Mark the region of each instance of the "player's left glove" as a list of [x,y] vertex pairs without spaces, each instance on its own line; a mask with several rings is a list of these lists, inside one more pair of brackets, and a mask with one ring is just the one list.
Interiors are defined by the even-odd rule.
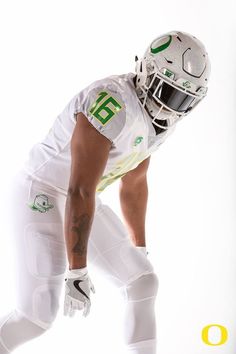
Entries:
[[74,317],[76,310],[83,310],[83,316],[85,317],[89,314],[91,305],[90,296],[90,290],[95,294],[95,289],[90,279],[88,274],[87,267],[84,268],[69,270],[67,272],[65,280],[65,290],[64,313],[65,316]]

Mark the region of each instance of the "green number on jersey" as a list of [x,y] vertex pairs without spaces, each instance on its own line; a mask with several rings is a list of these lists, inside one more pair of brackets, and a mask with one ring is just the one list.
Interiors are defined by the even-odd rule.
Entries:
[[120,111],[122,107],[113,97],[106,92],[101,92],[97,95],[99,96],[95,102],[92,105],[89,112],[104,125]]

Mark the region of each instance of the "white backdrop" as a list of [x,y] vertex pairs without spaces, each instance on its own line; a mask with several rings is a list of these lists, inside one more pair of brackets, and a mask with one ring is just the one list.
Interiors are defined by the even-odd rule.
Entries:
[[[14,275],[14,262],[8,226],[12,221],[8,195],[13,175],[21,168],[30,148],[44,137],[56,117],[72,97],[86,85],[95,80],[113,74],[119,74],[134,71],[134,55],[141,56],[151,40],[162,33],[177,29],[192,33],[206,44],[212,63],[212,72],[208,97],[187,117],[180,122],[176,130],[152,157],[148,174],[149,184],[149,201],[147,213],[147,248],[159,279],[159,290],[156,303],[158,346],[158,354],[232,354],[236,352],[236,296],[235,213],[236,209],[235,130],[235,66],[236,54],[235,37],[236,33],[234,1],[214,2],[209,0],[127,1],[111,2],[107,0],[93,1],[60,0],[22,1],[11,0],[0,2],[1,70],[0,78],[1,102],[0,106],[1,124],[0,146],[2,199],[0,206],[1,220],[0,257],[1,292],[0,315],[12,308],[14,301],[14,288],[11,280]],[[95,272],[90,272],[97,291],[93,298],[90,316],[85,319],[80,315],[73,319],[64,318],[61,309],[53,328],[42,337],[18,349],[17,353],[66,352],[87,354],[96,352],[121,354],[121,336],[122,302],[116,291]],[[120,216],[117,181],[101,195],[104,202],[109,203]],[[110,289],[104,293],[104,286]],[[211,325],[207,337],[207,327]]]

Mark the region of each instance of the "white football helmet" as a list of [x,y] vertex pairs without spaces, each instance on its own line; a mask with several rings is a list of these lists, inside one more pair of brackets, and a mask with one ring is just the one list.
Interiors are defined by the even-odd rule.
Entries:
[[167,129],[189,113],[206,95],[208,82],[210,73],[210,62],[204,45],[195,37],[187,33],[178,31],[173,31],[162,35],[155,39],[149,46],[144,55],[139,61],[136,56],[136,88],[137,94],[142,104],[152,119],[153,124],[163,129]]

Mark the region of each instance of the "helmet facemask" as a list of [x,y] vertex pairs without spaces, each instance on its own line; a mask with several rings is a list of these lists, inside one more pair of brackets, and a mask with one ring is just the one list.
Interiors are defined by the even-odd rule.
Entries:
[[[167,69],[163,68],[163,74],[156,70],[147,75],[145,84],[137,87],[137,94],[142,104],[152,119],[153,124],[165,130],[169,129],[174,124],[190,112],[192,108],[196,106],[205,95],[207,90],[198,92],[192,92],[188,89],[190,85],[192,88],[194,85],[188,81],[181,79],[174,81],[174,74]],[[147,68],[147,72],[150,72],[150,63]],[[186,87],[182,86],[185,81]],[[155,63],[151,64],[155,66]],[[169,77],[172,76],[172,79]]]

